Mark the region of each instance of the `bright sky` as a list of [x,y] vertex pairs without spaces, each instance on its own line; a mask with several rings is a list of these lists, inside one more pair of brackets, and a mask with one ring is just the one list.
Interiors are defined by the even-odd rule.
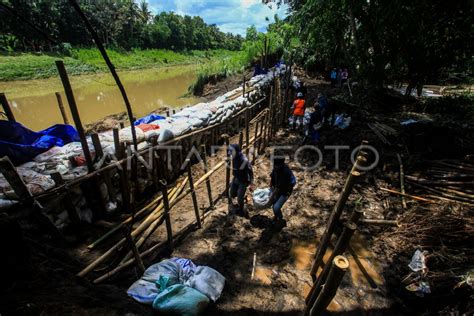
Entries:
[[[164,11],[172,11],[178,14],[183,15],[200,16],[207,24],[216,24],[221,31],[244,35],[247,27],[253,24],[257,27],[258,31],[265,31],[268,24],[274,21],[274,15],[277,14],[281,18],[285,18],[287,6],[283,5],[278,10],[276,4],[272,3],[267,5],[262,4],[262,0],[148,0],[151,9],[155,14]],[[269,21],[264,20],[268,17]]]

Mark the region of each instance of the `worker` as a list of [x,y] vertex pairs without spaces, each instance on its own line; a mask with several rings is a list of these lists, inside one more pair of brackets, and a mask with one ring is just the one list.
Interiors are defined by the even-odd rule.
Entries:
[[244,207],[244,201],[247,187],[253,183],[253,172],[252,167],[250,162],[241,150],[239,144],[231,144],[228,150],[228,154],[232,159],[232,163],[233,179],[230,186],[229,193],[229,197],[233,206],[232,200],[237,197],[238,208],[236,211],[237,214],[243,216],[247,216],[247,212]]
[[336,68],[333,68],[331,72],[330,71],[330,75],[331,87],[334,88],[337,82],[337,72]]
[[319,130],[321,129],[323,121],[323,115],[320,108],[319,104],[315,104],[315,111],[311,113],[306,132],[306,134],[303,140],[303,145],[318,145],[320,140],[320,134]]
[[292,193],[293,189],[296,184],[296,179],[292,172],[288,166],[285,162],[285,158],[281,157],[278,157],[273,160],[273,169],[271,173],[271,181],[270,185],[272,189],[272,208],[274,215],[274,222],[275,228],[280,229],[286,226],[286,222],[283,218],[282,208],[284,204]]
[[302,92],[298,92],[294,101],[291,108],[293,113],[292,117],[293,121],[293,130],[296,130],[296,125],[298,120],[298,126],[301,127],[303,126],[303,122],[305,110],[305,100],[303,96]]
[[343,85],[347,83],[348,77],[349,75],[348,70],[346,67],[341,73],[341,83],[340,87],[342,88]]
[[302,93],[303,99],[307,100],[306,99],[307,93],[307,89],[305,85],[304,86],[304,82],[300,81],[299,81],[295,92],[297,93],[295,94]]

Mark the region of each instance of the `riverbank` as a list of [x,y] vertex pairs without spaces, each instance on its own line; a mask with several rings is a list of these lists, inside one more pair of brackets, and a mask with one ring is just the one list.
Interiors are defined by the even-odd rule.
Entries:
[[[59,59],[63,60],[70,75],[76,75],[94,73],[99,73],[108,71],[107,67],[98,50],[96,49],[90,49],[80,48],[61,53],[41,54],[25,53],[0,55],[0,81],[25,80],[49,78],[57,75],[57,70],[54,62]],[[232,59],[242,53],[238,51],[220,50],[177,52],[161,49],[156,49],[144,50],[136,49],[129,52],[125,52],[114,50],[108,50],[108,54],[115,66],[119,70],[130,70],[162,67],[176,65],[199,64],[206,64],[228,59]]]

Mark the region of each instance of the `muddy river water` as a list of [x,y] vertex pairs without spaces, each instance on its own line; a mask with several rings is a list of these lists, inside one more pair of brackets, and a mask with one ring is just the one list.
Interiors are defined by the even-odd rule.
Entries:
[[[180,107],[190,104],[198,103],[201,99],[194,97],[184,97],[189,87],[195,80],[198,66],[190,65],[132,71],[118,72],[124,85],[133,108],[134,115],[138,118],[147,114],[161,107]],[[72,119],[59,76],[47,79],[22,81],[0,82],[0,91],[5,93],[11,105],[16,120],[32,130],[40,130],[58,123],[63,123],[56,98],[55,92],[60,92],[71,124]],[[71,76],[70,79],[81,118],[83,124],[91,123],[109,115],[125,111],[125,105],[118,89],[109,73],[87,75]]]

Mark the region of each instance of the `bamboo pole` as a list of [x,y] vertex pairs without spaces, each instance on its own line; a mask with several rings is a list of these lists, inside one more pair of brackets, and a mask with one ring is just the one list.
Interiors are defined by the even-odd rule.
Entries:
[[[208,177],[206,180],[206,185],[208,194],[209,202],[209,206],[212,210],[214,207],[214,202],[212,196],[212,192],[210,179]],[[207,162],[207,156],[206,147],[204,144],[200,147],[202,147],[202,158],[204,170],[204,171],[206,174],[209,170]]]
[[[94,242],[87,246],[88,249],[91,249],[95,248],[98,244],[102,242],[125,225],[131,221],[132,217],[131,216],[124,220]],[[138,217],[150,210],[151,207],[156,208],[160,202],[162,198],[162,196],[158,196],[160,197],[155,198],[140,210],[137,212],[135,216]],[[177,186],[174,188],[169,190],[168,194],[170,195],[175,194],[172,192],[176,191],[179,186]]]
[[[137,240],[136,245],[139,249],[144,243],[164,221],[166,226],[167,232],[167,236],[170,246],[172,246],[172,230],[170,216],[169,212],[166,214],[165,205],[165,196],[162,194],[162,203],[159,204],[152,213],[150,213],[147,217],[137,228],[133,233],[137,236],[143,232],[142,236]],[[170,198],[166,195],[168,206],[168,210],[172,209],[169,205],[170,201],[174,202],[181,192],[187,181],[187,177],[181,184],[178,189],[174,191]],[[122,264],[129,259],[133,255],[129,252],[121,261]],[[162,183],[167,183],[164,179]]]
[[[400,171],[399,170],[400,176],[400,192],[403,194],[405,194],[404,175],[404,169],[402,159],[400,155],[400,154],[397,153],[397,158],[399,163],[399,167]],[[402,206],[405,210],[407,207],[406,201],[404,195],[401,195],[401,200]]]
[[[120,241],[115,244],[107,251],[98,258],[92,262],[86,267],[77,274],[78,277],[83,277],[89,273],[94,269],[101,263],[110,256],[124,244],[126,238],[122,238]],[[162,213],[157,213],[163,209],[159,207],[146,218],[131,234],[132,238],[139,235],[141,233],[155,221],[157,220]],[[137,242],[137,247],[141,246],[139,244],[140,240]]]
[[57,98],[58,105],[61,115],[63,119],[64,124],[69,125],[69,121],[63,103],[62,98],[59,92],[55,92],[56,100]]
[[[73,203],[72,202],[72,198],[69,192],[70,191],[66,191],[65,197],[63,199],[64,205],[66,209],[68,216],[69,220],[70,220],[73,227],[76,228],[79,226],[81,221],[79,216]],[[59,172],[54,172],[56,173],[51,174],[51,177],[56,184],[56,185],[60,185],[64,184],[64,180]]]
[[78,132],[83,152],[87,163],[88,171],[91,172],[94,170],[91,154],[88,146],[85,134],[76,103],[70,82],[64,64],[62,60],[56,60],[56,66],[58,70],[64,89],[66,95],[76,128]]
[[202,227],[202,224],[200,218],[198,204],[194,185],[191,167],[191,163],[189,159],[186,159],[188,176],[189,182],[189,186],[191,193],[196,219],[198,225],[198,229]]
[[[331,214],[327,225],[321,240],[320,246],[318,247],[312,267],[311,272],[311,276],[315,279],[317,271],[324,256],[328,247],[328,244],[332,235],[334,231],[335,226],[339,219],[347,201],[350,194],[356,181],[361,175],[358,171],[352,171],[349,175],[345,183],[344,187],[334,208]],[[363,160],[358,157],[354,166],[354,167]]]
[[435,201],[424,198],[418,196],[407,194],[402,193],[395,190],[390,189],[381,187],[380,190],[394,194],[401,195],[420,201],[424,202],[435,203]]
[[15,122],[16,122],[15,118],[8,101],[5,94],[4,93],[0,93],[0,103],[1,103],[5,114],[8,120],[8,121]]
[[400,227],[400,224],[395,220],[374,219],[373,219],[364,219],[360,220],[360,223],[366,224],[381,225],[386,225]]
[[133,143],[135,151],[137,151],[137,141],[136,132],[134,127],[134,123],[135,119],[133,115],[132,108],[125,90],[117,73],[115,70],[115,67],[112,63],[99,37],[76,1],[77,0],[69,0],[69,2],[73,7],[79,15],[85,24],[94,41],[98,48],[110,71],[120,91],[124,101],[127,111],[130,124]]
[[250,147],[249,140],[249,116],[248,107],[247,110],[245,113],[245,130],[246,148],[246,155],[248,158],[249,154]]
[[[357,228],[357,225],[351,222],[344,223],[343,231],[337,241],[336,245],[333,250],[329,259],[328,258],[328,263],[333,261],[336,256],[342,255],[349,245],[350,240],[354,233]],[[306,299],[307,306],[312,306],[316,300],[320,293],[321,287],[326,283],[331,264],[326,264],[317,279]],[[309,315],[306,312],[305,315]]]
[[344,256],[338,256],[333,259],[327,280],[322,291],[315,302],[314,306],[308,305],[307,307],[310,311],[309,315],[314,316],[321,315],[327,307],[334,297],[341,282],[345,274],[349,267],[349,262]]
[[[131,258],[126,262],[118,266],[114,269],[110,271],[98,278],[93,281],[94,285],[102,282],[122,271],[134,263],[135,259]],[[167,245],[167,241],[163,241],[140,253],[140,257],[144,257],[150,254],[155,254],[162,248]],[[175,238],[177,239],[183,236],[194,228],[196,224],[192,223],[181,230],[176,234]],[[207,214],[211,213],[206,213],[203,217],[205,218]]]
[[165,215],[165,223],[167,232],[167,236],[168,246],[170,250],[173,249],[173,238],[171,221],[170,216],[170,207],[166,185],[163,185],[162,193],[163,197],[163,203]]
[[25,202],[28,204],[32,204],[34,200],[32,195],[22,178],[18,173],[16,169],[8,156],[0,157],[0,172],[4,177],[7,182],[8,182],[15,193],[17,197],[21,202]]
[[145,269],[144,265],[137,248],[131,236],[130,231],[127,227],[124,227],[124,234],[128,245],[133,253],[135,260],[136,264],[137,262],[137,267],[140,271],[141,273],[139,274],[143,274],[145,270]]

